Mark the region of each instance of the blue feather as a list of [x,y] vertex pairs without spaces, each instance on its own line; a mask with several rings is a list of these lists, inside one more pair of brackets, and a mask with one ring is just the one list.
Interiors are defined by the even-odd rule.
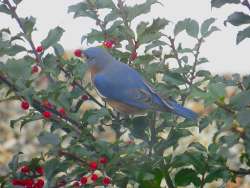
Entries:
[[172,108],[171,110],[175,113],[181,116],[195,121],[197,119],[198,115],[194,112],[191,110],[186,108],[179,104],[174,101],[168,101],[168,102]]

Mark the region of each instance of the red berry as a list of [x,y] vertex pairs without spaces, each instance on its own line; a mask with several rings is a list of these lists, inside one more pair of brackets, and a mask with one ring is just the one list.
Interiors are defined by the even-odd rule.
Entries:
[[40,53],[44,51],[44,47],[43,46],[39,46],[36,48],[36,52]]
[[36,183],[35,184],[37,187],[42,188],[44,185],[44,180],[42,179],[38,179]]
[[108,40],[103,42],[103,46],[106,48],[112,48],[114,43],[112,42],[114,41]]
[[89,168],[93,170],[97,169],[98,165],[96,162],[92,162],[89,164]]
[[109,177],[105,177],[102,181],[103,185],[109,185],[111,183],[111,179]]
[[84,95],[81,97],[83,101],[85,101],[89,99],[89,96],[88,95]]
[[30,171],[30,170],[29,166],[25,165],[21,167],[21,172],[25,174],[25,173],[29,173]]
[[21,107],[24,111],[25,110],[29,109],[29,105],[28,101],[25,100],[21,102]]
[[12,179],[12,185],[16,186],[14,185],[20,185],[20,180],[18,179]]
[[93,175],[92,173],[91,180],[95,182],[98,178],[98,175],[94,173]]
[[83,50],[77,49],[74,51],[74,55],[77,57],[82,57],[82,51]]
[[61,116],[65,116],[66,114],[65,109],[63,108],[59,108],[58,111],[59,112]]
[[32,67],[32,74],[37,73],[39,71],[39,67],[35,65],[33,66]]
[[37,166],[36,171],[39,175],[44,175],[44,168],[42,167],[38,167]]
[[48,119],[51,118],[52,113],[48,111],[44,111],[43,114],[44,118]]
[[101,156],[99,160],[101,164],[106,164],[108,162],[108,158],[104,156],[102,156],[102,158]]
[[80,187],[80,183],[77,181],[76,180],[73,184],[73,188],[79,188]]
[[82,185],[86,185],[88,180],[88,178],[84,176],[80,179],[80,181]]
[[130,58],[133,62],[137,57],[137,52],[135,51],[133,52],[132,53],[130,57]]
[[24,178],[23,183],[27,188],[32,188],[33,183],[34,185],[34,180],[32,179],[25,179]]

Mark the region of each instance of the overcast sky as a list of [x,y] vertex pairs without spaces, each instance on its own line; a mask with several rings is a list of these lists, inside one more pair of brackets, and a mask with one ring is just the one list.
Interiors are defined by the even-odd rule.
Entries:
[[[222,23],[231,12],[238,10],[248,12],[247,7],[231,5],[225,6],[219,9],[211,9],[210,0],[160,0],[165,6],[153,5],[151,16],[143,17],[148,20],[159,17],[165,17],[169,20],[175,23],[179,20],[189,17],[201,22],[210,17],[218,18],[215,24],[222,30],[209,37],[202,48],[202,55],[205,55],[211,62],[204,67],[215,73],[231,73],[235,72],[246,73],[250,74],[250,62],[249,58],[250,46],[250,39],[243,42],[236,46],[235,41],[237,31],[245,27],[234,27],[230,25],[226,27]],[[82,0],[44,0],[40,1],[36,0],[23,0],[23,1],[17,11],[22,16],[29,16],[31,15],[37,18],[37,26],[38,31],[34,32],[33,38],[37,46],[40,42],[40,41],[46,37],[49,30],[58,25],[64,28],[65,32],[62,38],[61,43],[65,48],[70,50],[86,46],[86,44],[81,45],[81,36],[89,31],[95,25],[91,20],[82,18],[74,19],[72,15],[67,13],[68,6],[81,1]],[[13,32],[17,32],[19,28],[17,27],[16,23],[7,16],[0,14],[0,27],[10,27]],[[184,33],[180,35],[179,40],[183,42],[187,46],[191,45],[192,41],[187,38]],[[143,2],[143,0],[125,0],[129,4],[133,4]]]

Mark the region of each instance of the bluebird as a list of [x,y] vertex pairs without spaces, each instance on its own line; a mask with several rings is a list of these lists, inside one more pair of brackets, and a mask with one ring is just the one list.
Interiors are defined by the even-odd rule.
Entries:
[[88,66],[90,70],[91,75],[91,79],[94,85],[98,92],[105,102],[107,102],[112,108],[121,113],[128,114],[137,114],[149,111],[154,111],[173,112],[178,115],[184,117],[188,119],[194,120],[197,118],[197,114],[191,110],[184,107],[173,100],[169,99],[164,99],[157,93],[153,87],[149,85],[145,79],[135,70],[128,65],[121,62],[117,60],[103,48],[97,47],[92,47],[81,51],[81,56],[86,58]]

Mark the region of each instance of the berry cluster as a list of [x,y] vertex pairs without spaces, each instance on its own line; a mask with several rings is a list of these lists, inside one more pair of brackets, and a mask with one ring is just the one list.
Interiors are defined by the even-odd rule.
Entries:
[[101,175],[96,171],[100,165],[106,165],[104,164],[108,163],[108,158],[104,156],[101,156],[98,162],[94,161],[90,162],[88,166],[90,171],[90,175],[85,175],[81,177],[79,181],[76,181],[71,185],[75,188],[80,188],[78,187],[83,186],[92,183],[98,183],[96,182],[102,183],[102,185],[106,186],[110,184],[111,183],[111,179],[109,177],[105,176],[101,179]]
[[113,48],[114,42],[113,40],[107,40],[103,42],[103,46],[106,48],[110,49]]
[[[46,108],[51,109],[55,108],[55,106],[51,104],[48,100],[43,100],[41,104],[42,104],[42,106]],[[24,99],[21,103],[21,105],[20,105],[23,110],[28,110],[30,106],[29,102],[25,100]],[[45,110],[42,114],[45,119],[50,119],[52,115],[52,112],[51,112],[47,110]],[[58,108],[57,112],[62,116],[66,116],[66,112],[64,108],[62,107],[60,108]],[[86,95],[85,94],[84,100],[88,100],[88,96]]]
[[[44,175],[44,171],[43,167],[39,166],[34,169],[32,169],[27,165],[25,165],[20,168],[21,177],[23,178],[16,178],[12,179],[12,182],[11,182],[13,186],[18,186],[28,188],[43,188],[44,186],[44,180],[40,177]],[[40,178],[37,178],[38,177]]]

